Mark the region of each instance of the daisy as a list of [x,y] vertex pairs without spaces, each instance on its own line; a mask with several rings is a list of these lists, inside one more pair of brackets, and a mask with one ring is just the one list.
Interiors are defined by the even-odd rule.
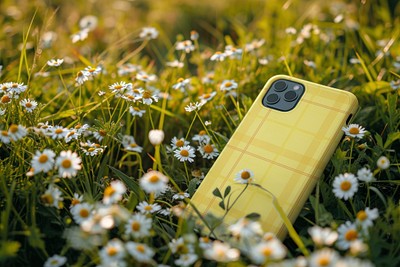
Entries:
[[82,70],[84,71],[79,71],[77,74],[76,78],[75,79],[76,85],[80,85],[84,84],[84,82],[88,81],[90,76],[90,74],[86,71]]
[[351,124],[346,127],[343,127],[342,129],[346,135],[347,136],[355,138],[359,138],[360,139],[365,136],[366,131],[363,127],[357,124]]
[[94,67],[89,66],[84,69],[84,70],[88,75],[91,79],[92,78],[100,74],[102,70],[102,68],[100,66]]
[[155,39],[157,38],[159,33],[158,32],[154,27],[143,27],[139,35],[140,38],[148,40]]
[[202,82],[205,84],[212,84],[214,82],[214,78],[215,74],[214,72],[208,72],[205,77],[202,78]]
[[123,244],[123,242],[118,239],[113,239],[108,242],[106,246],[105,246],[100,250],[99,255],[101,259],[102,264],[106,265],[110,263],[122,261],[122,260],[125,256],[125,250]]
[[209,248],[204,250],[204,256],[206,259],[213,260],[219,262],[229,262],[237,260],[239,258],[240,254],[239,250],[234,248],[231,248],[229,244],[220,242],[221,241],[215,241],[211,244],[213,245]]
[[167,177],[160,172],[156,171],[152,171],[148,172],[145,174],[140,178],[139,183],[141,187],[145,192],[150,193],[155,192],[153,193],[158,194],[165,191],[167,184],[169,180],[168,177]]
[[129,109],[130,114],[133,116],[143,117],[142,116],[147,112],[144,110],[139,109],[141,108],[135,107],[130,106]]
[[62,193],[55,185],[51,184],[50,184],[48,188],[40,198],[45,206],[50,206],[57,208],[57,209],[60,208],[60,205],[63,200]]
[[202,236],[204,237],[199,237],[199,247],[204,250],[207,249],[211,248],[212,246],[212,240],[207,236]]
[[160,205],[155,203],[156,204],[150,204],[145,201],[141,201],[137,206],[137,208],[141,213],[145,214],[149,214],[154,213],[162,209]]
[[365,167],[360,169],[359,169],[357,173],[357,179],[364,182],[368,183],[376,181],[375,176],[374,178],[373,174],[370,169],[369,169]]
[[186,53],[190,53],[190,52],[195,50],[195,48],[191,40],[187,40],[179,42],[176,45],[176,50],[179,51],[185,51]]
[[107,137],[107,132],[105,130],[101,129],[99,129],[99,130],[92,133],[95,139],[97,139],[100,143],[104,138],[106,135]]
[[52,169],[54,165],[55,160],[54,159],[56,154],[50,149],[44,149],[42,153],[38,150],[37,150],[31,161],[31,165],[34,170],[34,174],[44,171],[42,172],[46,173]]
[[185,254],[181,254],[179,258],[174,261],[174,263],[178,266],[190,266],[196,262],[198,258],[198,256],[196,254],[192,253],[189,253]]
[[333,182],[333,192],[337,198],[346,200],[353,197],[354,195],[358,190],[358,182],[356,178],[353,174],[349,173],[344,173],[346,174],[341,174],[335,177],[334,181]]
[[147,90],[146,89],[143,93],[142,98],[142,102],[147,105],[151,105],[154,102],[158,102],[158,96]]
[[12,93],[10,94],[15,94],[19,95],[21,93],[26,91],[27,87],[27,86],[22,83],[19,83],[13,82],[9,84],[9,88],[8,92]]
[[263,234],[263,231],[261,226],[259,222],[251,220],[247,218],[240,218],[237,222],[233,224],[228,227],[228,230],[231,234],[234,237],[238,240],[243,239],[249,239],[254,238]]
[[310,257],[309,261],[310,267],[320,267],[331,266],[335,266],[336,262],[339,260],[340,256],[336,251],[328,248],[324,248],[324,249],[313,252]]
[[0,116],[1,116],[5,115],[6,111],[5,109],[0,108]]
[[334,231],[327,227],[328,228],[322,228],[316,225],[308,229],[308,233],[309,233],[314,243],[318,246],[330,246],[336,241],[338,237],[338,233]]
[[221,83],[220,88],[220,90],[223,91],[229,91],[237,88],[238,86],[238,84],[233,80],[225,80]]
[[245,51],[247,52],[251,52],[259,48],[263,45],[264,45],[265,41],[264,39],[259,39],[261,40],[253,40],[251,43],[247,43],[245,46]]
[[382,169],[386,169],[389,168],[390,164],[390,162],[388,158],[384,156],[382,156],[377,160],[377,164],[378,168]]
[[286,255],[286,249],[282,244],[281,242],[277,240],[273,240],[273,241],[264,242],[260,242],[250,249],[249,253],[252,261],[253,262],[257,264],[262,264],[266,262],[268,260],[279,260],[283,259]]
[[372,226],[373,224],[373,220],[377,219],[379,217],[379,213],[377,208],[371,209],[368,206],[365,210],[361,210],[357,213],[356,218],[356,223],[357,223],[363,227],[365,229]]
[[61,126],[54,126],[49,129],[48,134],[49,135],[53,138],[51,139],[64,139],[68,133],[68,130],[64,128]]
[[77,171],[81,169],[81,159],[78,155],[78,154],[69,150],[67,151],[61,151],[60,155],[57,157],[56,162],[56,167],[57,165],[59,171],[59,175],[64,178],[69,178],[73,177],[77,175]]
[[149,74],[144,71],[139,71],[136,75],[136,79],[137,79],[144,82],[148,82],[155,81],[157,79],[156,75],[152,74]]
[[172,197],[173,200],[183,200],[190,197],[190,194],[186,192],[181,192],[174,194]]
[[73,34],[70,36],[72,41],[72,43],[76,43],[76,42],[85,40],[88,36],[89,32],[89,29],[82,29],[82,30],[78,32]]
[[88,141],[85,143],[82,142],[80,143],[82,151],[86,154],[84,155],[93,156],[98,155],[104,152],[105,147],[100,146],[99,144],[93,143],[89,141]]
[[23,126],[21,125],[11,124],[8,130],[8,135],[12,141],[17,141],[21,139],[27,135],[27,129]]
[[0,141],[5,144],[6,144],[10,143],[10,139],[8,131],[4,130],[1,130],[0,133]]
[[110,185],[105,188],[102,202],[107,205],[111,204],[116,203],[122,199],[123,195],[126,191],[126,189],[125,184],[118,180],[115,180],[111,182]]
[[179,161],[183,162],[187,161],[191,163],[191,162],[195,161],[193,159],[195,156],[195,152],[194,148],[188,145],[179,148],[174,151],[174,155]]
[[291,35],[295,35],[297,32],[297,30],[293,27],[289,27],[285,29],[285,33]]
[[156,254],[155,253],[152,248],[151,248],[145,244],[133,242],[129,241],[130,242],[127,242],[125,246],[129,254],[134,257],[136,261],[140,262],[144,262],[144,263],[152,261],[152,257]]
[[199,101],[201,102],[191,103],[185,107],[185,111],[190,112],[197,110],[200,110],[201,108],[207,101],[203,100]]
[[346,250],[350,247],[351,242],[352,242],[359,239],[359,232],[358,232],[356,223],[353,223],[349,221],[345,221],[347,222],[341,225],[340,225],[337,231],[339,236],[338,237],[337,246],[339,249]]
[[210,136],[209,136],[205,130],[201,130],[198,134],[194,135],[192,139],[194,141],[196,141],[201,144],[202,143],[209,143],[211,140]]
[[180,78],[176,81],[178,82],[171,87],[176,90],[180,90],[181,92],[185,92],[185,91],[190,85],[190,83],[191,79],[189,78],[186,79]]
[[249,169],[243,169],[236,173],[234,180],[236,182],[244,184],[253,182],[255,181],[254,176],[254,172]]
[[226,54],[222,52],[218,51],[214,53],[210,58],[211,61],[224,61],[226,56]]
[[136,213],[131,217],[125,225],[125,233],[134,237],[135,238],[140,238],[149,236],[152,225],[152,219],[148,217],[145,215],[138,213]]
[[48,61],[47,60],[47,65],[49,66],[56,67],[60,66],[64,61],[64,59],[52,59]]
[[232,59],[241,59],[243,51],[242,49],[233,47],[232,45],[229,45],[225,47],[225,49],[224,54],[228,57]]
[[64,140],[65,140],[66,143],[68,143],[72,140],[76,140],[80,137],[80,133],[77,131],[73,129],[69,130],[67,130],[67,133]]
[[158,145],[159,145],[163,142],[165,135],[163,130],[155,129],[153,129],[149,131],[148,136],[150,143],[155,146]]
[[219,154],[219,152],[217,148],[216,148],[214,144],[211,144],[207,143],[205,144],[201,144],[198,148],[197,150],[199,151],[203,158],[208,159],[212,159],[216,158]]
[[79,24],[80,29],[88,29],[86,30],[91,31],[93,30],[97,27],[98,21],[97,17],[92,15],[87,15],[89,16],[84,16],[84,17],[80,19]]
[[159,210],[158,214],[165,216],[170,216],[171,214],[171,209],[169,208],[165,208],[167,209],[163,209]]
[[175,68],[182,68],[184,67],[184,63],[180,61],[176,60],[169,62],[166,63],[167,66]]
[[186,146],[190,144],[189,141],[187,141],[183,138],[178,139],[177,137],[173,137],[171,141],[171,146],[173,151],[174,150],[180,148],[184,146]]
[[82,203],[83,199],[83,195],[79,195],[78,193],[74,193],[72,198],[71,199],[71,207],[77,204]]
[[90,131],[88,129],[91,127],[87,124],[83,124],[82,126],[79,122],[77,125],[75,125],[74,129],[77,130],[77,131],[79,135],[86,134],[86,133],[90,134]]
[[141,153],[142,151],[142,147],[139,146],[135,141],[134,137],[129,135],[124,135],[122,140],[122,144],[126,150]]
[[141,71],[142,67],[140,65],[130,64],[132,63],[127,63],[118,67],[118,75],[121,76],[128,75],[128,74]]
[[217,93],[215,91],[213,92],[204,94],[200,96],[199,95],[199,99],[205,101],[209,101],[214,98],[214,97]]
[[77,204],[72,206],[70,210],[73,218],[76,223],[80,224],[85,221],[89,219],[90,219],[93,214],[93,206],[87,203],[79,203]]
[[198,40],[199,36],[199,33],[197,31],[193,30],[191,31],[190,32],[190,39],[193,40]]
[[119,97],[123,95],[125,91],[129,89],[130,88],[132,88],[132,84],[131,83],[127,83],[123,81],[121,82],[117,82],[109,86],[109,90],[117,96]]
[[20,105],[24,107],[28,113],[30,113],[37,107],[38,103],[34,100],[27,99],[23,99],[22,101],[21,99]]
[[172,253],[185,254],[194,252],[194,251],[193,247],[189,244],[186,244],[184,239],[182,238],[184,237],[180,237],[177,239],[172,239],[171,243],[170,241],[168,245],[168,246]]
[[7,93],[5,94],[1,97],[0,102],[3,104],[7,104],[11,102],[12,96],[10,93]]
[[47,259],[43,266],[44,267],[58,267],[62,266],[67,262],[67,258],[66,257],[55,254]]

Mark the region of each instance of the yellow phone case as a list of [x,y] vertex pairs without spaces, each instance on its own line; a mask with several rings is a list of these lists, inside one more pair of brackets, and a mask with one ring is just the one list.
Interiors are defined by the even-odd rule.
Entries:
[[[236,174],[243,169],[250,169],[254,174],[254,181],[274,194],[289,219],[294,222],[332,155],[342,136],[342,128],[351,114],[355,113],[358,107],[357,98],[351,93],[295,78],[283,75],[278,75],[269,79],[243,120],[210,170],[190,201],[189,209],[191,214],[195,213],[190,205],[194,205],[200,213],[204,215],[209,212],[221,217],[225,212],[219,205],[220,199],[215,197],[212,193],[215,188],[219,188],[222,193],[228,185],[232,187],[232,201],[240,193],[245,185],[236,183],[234,179]],[[283,222],[278,213],[274,208],[271,195],[254,186],[249,186],[225,217],[223,223],[228,226],[250,213],[257,213],[261,215],[260,220],[264,231],[275,233],[279,238],[283,238],[287,232]],[[280,79],[301,83],[305,88],[304,93],[295,107],[289,111],[281,111],[265,107],[262,102],[265,95],[273,83]]]

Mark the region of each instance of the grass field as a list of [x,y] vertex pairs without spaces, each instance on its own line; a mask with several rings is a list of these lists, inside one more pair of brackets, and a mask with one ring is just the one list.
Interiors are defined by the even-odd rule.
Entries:
[[[400,252],[400,110],[399,103],[400,81],[400,4],[389,0],[363,1],[311,0],[266,1],[120,0],[58,1],[42,0],[2,0],[0,7],[0,266],[400,266]],[[215,240],[195,230],[195,220],[182,216],[185,206],[220,153],[267,80],[275,74],[285,74],[352,92],[357,96],[360,106],[315,189],[303,208],[289,237],[279,240],[258,224],[256,216],[245,218],[225,230],[222,240]]]

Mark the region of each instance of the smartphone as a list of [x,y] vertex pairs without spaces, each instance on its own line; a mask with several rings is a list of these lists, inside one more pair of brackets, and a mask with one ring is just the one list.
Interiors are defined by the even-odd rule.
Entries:
[[[265,232],[272,232],[282,239],[286,236],[287,231],[283,221],[273,206],[271,194],[255,186],[247,186],[243,193],[244,184],[237,182],[248,178],[273,194],[289,219],[293,223],[311,193],[337,146],[343,134],[342,129],[358,108],[358,101],[352,93],[292,77],[283,75],[278,75],[269,79],[251,107],[217,159],[193,196],[188,207],[189,211],[197,210],[189,214],[205,216],[208,212],[218,217],[223,217],[222,225],[229,226],[248,214],[256,214],[261,215],[259,219]],[[227,212],[220,206],[221,198],[214,195],[213,191],[217,188],[223,193],[228,186],[231,188],[228,206],[235,202]]]

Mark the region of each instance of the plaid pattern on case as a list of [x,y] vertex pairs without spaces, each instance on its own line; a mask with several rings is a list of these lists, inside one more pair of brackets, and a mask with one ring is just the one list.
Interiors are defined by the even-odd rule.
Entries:
[[[224,212],[218,205],[220,199],[214,197],[212,193],[215,188],[219,188],[222,193],[228,185],[232,187],[231,204],[246,185],[234,183],[234,176],[243,169],[251,169],[254,173],[255,182],[274,194],[291,221],[295,220],[314,187],[322,172],[333,153],[342,135],[341,129],[349,115],[355,112],[357,108],[357,101],[354,94],[286,76],[278,75],[269,80],[203,181],[191,200],[191,205],[195,205],[202,214],[209,212],[221,217]],[[250,185],[224,219],[226,225],[233,223],[238,219],[252,212],[260,214],[264,231],[272,232],[282,239],[286,235],[286,230],[281,219],[272,204],[272,197],[261,189]],[[284,79],[302,83],[305,87],[305,92],[296,107],[291,111],[283,112],[264,107],[261,100],[273,82],[278,79]]]

